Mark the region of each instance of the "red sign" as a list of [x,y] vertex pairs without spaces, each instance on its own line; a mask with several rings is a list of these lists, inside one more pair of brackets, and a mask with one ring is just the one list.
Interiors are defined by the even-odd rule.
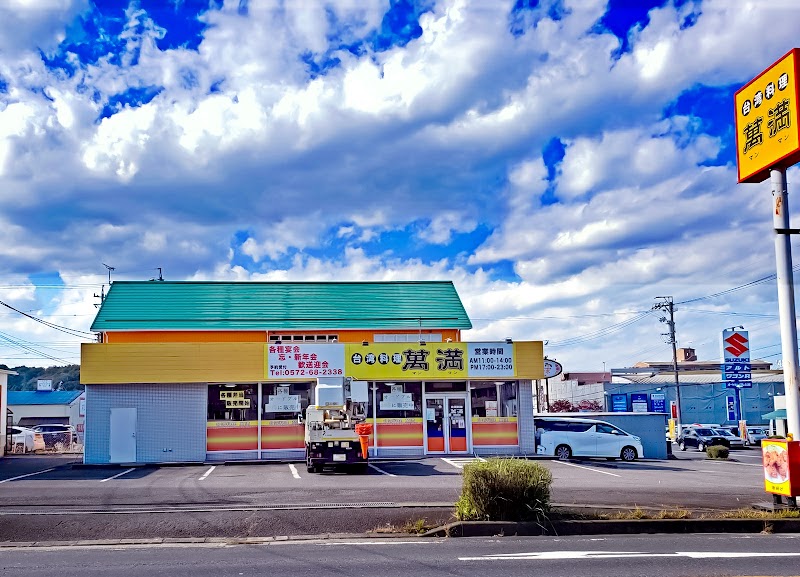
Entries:
[[765,492],[791,497],[800,495],[800,441],[789,441],[782,439],[763,439],[762,444],[762,457],[764,470]]
[[78,423],[76,426],[76,432],[80,432],[78,433],[84,432],[84,424],[82,423]]

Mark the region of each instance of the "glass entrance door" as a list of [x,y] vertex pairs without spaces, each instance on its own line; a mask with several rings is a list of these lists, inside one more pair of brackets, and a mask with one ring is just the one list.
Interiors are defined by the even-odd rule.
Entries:
[[468,449],[467,427],[466,398],[463,394],[455,396],[429,396],[426,400],[426,413],[427,453],[466,453]]

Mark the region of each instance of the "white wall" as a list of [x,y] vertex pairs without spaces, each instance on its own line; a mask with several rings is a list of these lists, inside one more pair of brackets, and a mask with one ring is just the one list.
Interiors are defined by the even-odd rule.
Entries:
[[0,456],[5,455],[5,444],[7,431],[6,428],[7,391],[7,382],[8,374],[0,369]]

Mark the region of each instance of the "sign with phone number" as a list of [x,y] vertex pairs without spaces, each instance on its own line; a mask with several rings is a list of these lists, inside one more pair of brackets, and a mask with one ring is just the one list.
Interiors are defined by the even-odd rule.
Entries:
[[344,344],[318,344],[288,343],[284,344],[268,344],[267,349],[267,369],[266,373],[268,378],[312,378],[330,376],[344,376]]

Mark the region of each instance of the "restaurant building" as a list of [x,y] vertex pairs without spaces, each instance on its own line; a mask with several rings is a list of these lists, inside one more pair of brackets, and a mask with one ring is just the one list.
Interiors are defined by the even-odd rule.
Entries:
[[380,457],[461,454],[534,454],[532,380],[543,378],[542,341],[461,342],[461,332],[472,326],[452,282],[204,282],[118,281],[113,283],[92,325],[99,341],[81,346],[81,382],[86,386],[86,429],[84,459],[86,463],[152,463],[304,458],[303,426],[298,419],[313,400],[317,377],[339,377],[370,382],[371,398],[367,411],[375,433],[370,438],[370,455]]

